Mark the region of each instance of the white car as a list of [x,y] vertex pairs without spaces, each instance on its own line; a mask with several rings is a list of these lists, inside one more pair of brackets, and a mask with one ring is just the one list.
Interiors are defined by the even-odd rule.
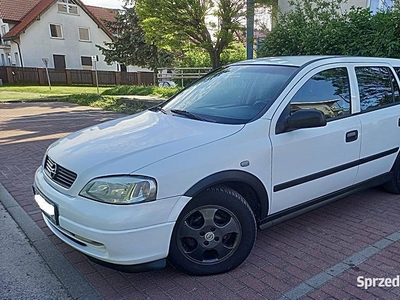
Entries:
[[217,69],[159,106],[137,114],[97,125],[69,135],[49,147],[35,176],[35,198],[43,212],[44,219],[51,231],[66,243],[98,262],[125,271],[143,271],[165,267],[167,257],[173,265],[189,274],[206,275],[229,271],[241,264],[251,252],[256,236],[257,226],[263,229],[355,191],[382,184],[391,192],[400,193],[400,97],[399,86],[400,60],[379,58],[321,56],[301,56],[257,59],[237,63]]
[[177,85],[174,81],[168,80],[170,81],[164,81],[166,80],[162,81],[159,84],[160,87],[177,87]]

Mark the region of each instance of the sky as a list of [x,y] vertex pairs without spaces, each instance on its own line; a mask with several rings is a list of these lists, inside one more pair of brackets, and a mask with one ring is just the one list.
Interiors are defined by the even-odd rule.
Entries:
[[111,8],[121,8],[123,3],[123,0],[82,0],[83,3],[87,5],[97,6]]

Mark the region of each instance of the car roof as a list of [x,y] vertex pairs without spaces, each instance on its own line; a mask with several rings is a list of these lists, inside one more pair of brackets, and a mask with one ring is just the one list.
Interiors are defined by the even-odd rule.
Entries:
[[232,64],[235,65],[277,65],[290,66],[301,67],[314,62],[324,60],[333,59],[337,62],[345,62],[349,63],[353,62],[372,63],[388,63],[394,66],[400,66],[400,59],[389,58],[375,57],[349,56],[333,55],[305,55],[301,56],[285,56],[271,57],[261,58],[246,60]]
[[252,64],[265,65],[263,64],[272,65],[278,65],[295,66],[300,67],[306,64],[310,63],[314,61],[325,59],[337,57],[338,56],[316,55],[305,55],[301,56],[287,56],[271,57],[252,59],[239,62],[236,64]]

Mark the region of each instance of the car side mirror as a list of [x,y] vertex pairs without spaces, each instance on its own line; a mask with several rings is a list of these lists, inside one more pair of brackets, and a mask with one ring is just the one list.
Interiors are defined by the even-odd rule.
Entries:
[[321,111],[313,109],[300,109],[287,118],[285,123],[286,127],[286,131],[305,128],[309,128],[322,127],[327,124],[325,116]]

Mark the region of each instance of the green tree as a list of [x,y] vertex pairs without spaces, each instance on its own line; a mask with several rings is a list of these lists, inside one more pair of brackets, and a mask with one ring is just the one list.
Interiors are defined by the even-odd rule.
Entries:
[[171,53],[165,50],[161,50],[153,43],[146,42],[145,38],[145,34],[139,22],[134,6],[128,6],[128,2],[116,17],[115,22],[105,24],[115,33],[115,39],[111,42],[105,42],[105,46],[96,45],[105,56],[106,62],[110,64],[115,61],[127,65],[134,65],[142,67],[146,67],[156,71],[158,67],[170,65],[173,57]]
[[373,14],[368,8],[364,9],[352,7],[349,11],[342,11],[340,7],[346,0],[333,1],[329,0],[291,0],[292,10],[279,16],[279,22],[267,36],[258,52],[258,56],[299,55],[355,55],[389,57],[400,57],[400,42],[398,38],[400,33],[400,12],[396,9],[386,9]]
[[[181,67],[210,67],[211,65],[210,57],[207,52],[203,49],[193,46],[189,44],[183,51],[182,56],[175,62]],[[236,42],[232,42],[221,54],[221,65],[224,65],[247,59],[246,58],[246,51],[245,47],[242,43]]]
[[[217,1],[209,0],[166,0],[162,1],[154,0],[136,0],[137,14],[141,20],[141,24],[146,34],[146,40],[158,46],[159,48],[168,50],[181,49],[183,44],[190,43],[197,47],[205,50],[208,54],[213,68],[218,67],[221,62],[221,54],[235,39],[235,34],[243,31],[244,27],[240,21],[245,17],[246,0],[221,0]],[[209,16],[214,16],[215,21],[210,20]]]

